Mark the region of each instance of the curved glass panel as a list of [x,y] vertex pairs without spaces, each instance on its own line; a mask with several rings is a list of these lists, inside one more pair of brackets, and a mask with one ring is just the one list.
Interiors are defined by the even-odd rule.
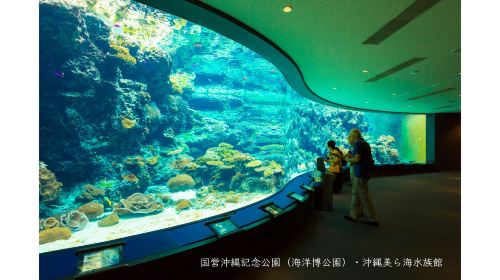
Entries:
[[[210,30],[177,17],[142,5],[123,0],[102,1],[90,0],[40,0],[40,209],[40,253],[92,244],[183,224],[229,211],[260,200],[276,192],[293,176],[311,170],[315,158],[324,152],[326,140],[333,139],[344,149],[348,149],[345,138],[350,128],[359,127],[374,150],[375,159],[379,164],[425,161],[425,116],[366,113],[332,108],[306,100],[290,88],[279,71],[270,63],[249,49]],[[424,154],[412,153],[415,146],[423,147]]]

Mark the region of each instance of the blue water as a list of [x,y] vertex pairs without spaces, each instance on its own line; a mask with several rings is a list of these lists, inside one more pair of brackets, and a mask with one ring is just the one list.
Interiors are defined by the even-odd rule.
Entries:
[[[370,144],[374,144],[380,135],[392,135],[396,140],[389,148],[398,150],[397,140],[401,131],[401,115],[368,113],[333,108],[309,101],[294,91],[276,67],[249,49],[206,28],[145,6],[124,1],[96,1],[46,0],[40,2],[40,229],[50,230],[46,218],[53,217],[63,229],[73,222],[79,225],[68,242],[88,225],[93,225],[114,211],[119,213],[120,221],[115,227],[127,219],[139,219],[176,210],[173,215],[181,215],[183,211],[201,211],[207,208],[223,211],[226,205],[243,202],[254,194],[268,195],[280,189],[290,178],[312,169],[316,157],[324,153],[327,140],[333,139],[345,150],[349,149],[346,139],[349,129],[360,128]],[[409,159],[377,153],[376,164],[403,163]],[[59,239],[57,245],[46,250],[78,246]],[[75,210],[82,213],[75,222],[67,213]]]

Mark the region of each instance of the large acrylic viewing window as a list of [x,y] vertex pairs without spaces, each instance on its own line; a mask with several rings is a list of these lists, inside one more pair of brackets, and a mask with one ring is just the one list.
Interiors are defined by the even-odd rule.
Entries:
[[425,163],[426,115],[383,114],[354,111],[330,107],[309,101],[290,88],[282,75],[273,65],[251,50],[213,31],[175,16],[126,0],[93,1],[75,0],[40,0],[40,253],[93,244],[187,223],[233,210],[263,199],[276,192],[289,180],[299,174],[312,170],[315,158],[324,154],[327,140],[334,139],[341,149],[348,150],[347,135],[352,128],[359,128],[370,145],[377,164]]

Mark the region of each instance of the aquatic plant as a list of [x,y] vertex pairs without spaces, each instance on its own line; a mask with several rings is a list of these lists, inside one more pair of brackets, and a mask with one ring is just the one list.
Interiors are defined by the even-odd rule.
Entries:
[[104,206],[101,204],[97,202],[89,202],[79,207],[78,210],[79,211],[85,214],[90,221],[92,221],[98,219],[104,212]]
[[70,229],[66,228],[58,227],[53,227],[55,228],[50,228],[43,230],[39,232],[39,244],[43,244],[63,239],[65,240],[70,238],[72,233]]
[[128,118],[127,117],[123,117],[121,121],[122,126],[123,128],[128,129],[132,128],[136,125],[136,121]]
[[175,192],[185,190],[194,187],[195,183],[194,179],[189,175],[187,174],[181,174],[176,176],[169,179],[167,184],[169,188],[172,192]]
[[46,164],[39,160],[39,193],[41,198],[43,202],[52,202],[58,200],[61,192],[61,188],[63,184],[58,181],[54,173],[48,169]]
[[197,77],[195,73],[187,73],[179,71],[175,73],[169,75],[169,81],[174,91],[179,93],[182,94],[186,88],[193,90],[194,88],[193,80]]
[[135,65],[137,62],[136,58],[131,55],[129,49],[123,46],[117,45],[116,43],[112,42],[109,43],[110,48],[116,51],[117,52],[113,55],[116,57],[128,63],[133,64]]
[[151,214],[163,211],[164,207],[162,203],[158,201],[151,195],[144,194],[140,193],[135,193],[125,199],[122,199],[117,207],[114,208],[114,211],[121,215],[134,214]]

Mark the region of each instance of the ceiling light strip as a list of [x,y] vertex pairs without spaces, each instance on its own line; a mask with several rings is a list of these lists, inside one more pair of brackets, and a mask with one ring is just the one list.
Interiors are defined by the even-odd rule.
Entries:
[[422,95],[406,99],[409,100],[414,100],[423,98],[431,96],[442,93],[451,91],[457,89],[453,87],[449,88],[447,88],[445,89],[439,90]]
[[377,31],[371,36],[363,42],[363,44],[378,45],[400,29],[408,24],[433,6],[441,0],[416,0],[397,16]]
[[417,63],[421,61],[426,59],[426,57],[414,57],[409,60],[402,63],[396,66],[369,79],[364,82],[375,82],[383,78],[393,74],[399,71]]

